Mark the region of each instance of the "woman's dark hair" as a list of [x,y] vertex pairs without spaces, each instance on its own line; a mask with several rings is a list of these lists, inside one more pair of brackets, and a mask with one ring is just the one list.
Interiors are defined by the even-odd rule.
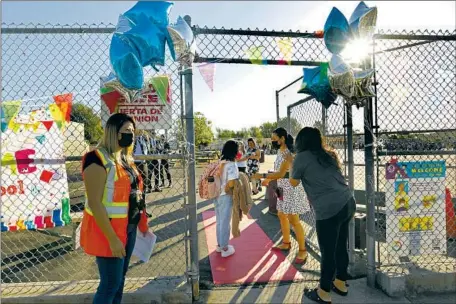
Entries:
[[250,137],[252,138],[248,138],[247,142],[250,143],[248,142],[253,142],[254,146],[257,147],[257,144],[254,138]]
[[238,152],[238,144],[237,142],[233,140],[230,140],[226,142],[223,147],[222,152],[221,160],[234,161]]
[[296,138],[296,145],[295,145],[297,152],[309,151],[317,156],[317,160],[322,166],[327,167],[334,166],[340,170],[341,168],[340,162],[338,157],[336,153],[328,148],[324,145],[322,135],[319,129],[310,127],[306,127],[301,129]]
[[127,122],[131,122],[133,124],[135,131],[136,129],[136,124],[133,118],[130,116],[126,114],[122,113],[117,113],[110,116],[107,121],[106,126],[113,126],[115,127],[117,132],[119,132],[120,128]]
[[280,127],[276,129],[272,132],[275,134],[280,138],[285,138],[285,143],[287,147],[290,152],[294,153],[294,139],[292,135],[288,134],[286,130],[284,128]]

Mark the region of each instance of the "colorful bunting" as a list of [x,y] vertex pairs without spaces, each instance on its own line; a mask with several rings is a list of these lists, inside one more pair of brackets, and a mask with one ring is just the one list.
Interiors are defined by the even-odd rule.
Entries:
[[265,64],[267,63],[263,61],[263,56],[262,54],[264,50],[264,47],[260,46],[258,47],[252,47],[246,51],[245,52],[252,64],[256,64],[260,65]]
[[212,63],[208,63],[200,65],[199,64],[198,68],[204,80],[212,92],[213,92],[214,82],[214,80],[216,65]]
[[292,51],[293,45],[291,39],[292,38],[285,38],[277,41],[277,44],[283,57],[283,59],[289,66],[291,63],[292,55]]
[[41,122],[45,127],[47,130],[48,131],[52,128],[54,121],[50,120],[48,121],[41,121]]
[[70,122],[70,118],[72,106],[73,94],[71,93],[67,93],[69,94],[64,94],[55,96],[53,97],[56,104],[59,108],[63,116],[63,117],[67,123]]
[[41,136],[36,136],[37,141],[41,144],[42,144],[44,143],[46,138],[45,135],[39,135]]
[[21,107],[22,101],[7,101],[1,103],[0,114],[1,112],[1,130],[3,133],[7,129],[10,122],[13,118],[17,116]]
[[101,98],[104,102],[108,108],[110,113],[111,114],[115,113],[119,101],[122,96],[118,91],[112,88],[108,88],[104,87],[100,89]]
[[157,95],[162,103],[165,105],[171,101],[169,100],[168,100],[170,88],[169,83],[169,77],[166,75],[160,75],[158,76],[151,77],[148,84],[152,85],[153,89],[156,91]]

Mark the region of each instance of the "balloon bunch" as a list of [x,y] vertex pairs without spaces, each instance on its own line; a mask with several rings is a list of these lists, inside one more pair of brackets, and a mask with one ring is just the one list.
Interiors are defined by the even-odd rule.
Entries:
[[110,62],[114,73],[103,81],[105,86],[114,89],[123,95],[129,101],[135,98],[144,85],[144,75],[143,68],[150,65],[158,72],[157,66],[165,65],[165,46],[167,43],[172,59],[184,65],[192,65],[196,47],[195,40],[191,27],[180,16],[175,25],[169,25],[169,13],[174,3],[167,1],[139,1],[129,10],[120,16],[110,44]]
[[303,68],[303,79],[301,87],[298,91],[298,93],[304,93],[309,95],[313,97],[327,108],[334,104],[336,99],[337,99],[337,95],[332,92],[329,81],[328,76],[328,64],[323,62],[319,67],[311,68]]
[[[367,41],[374,34],[377,17],[377,7],[369,8],[364,2],[360,2],[350,17],[349,22],[337,8],[333,8],[326,21],[324,28],[324,41],[327,48],[332,54],[329,66],[328,75],[329,82],[333,92],[343,97],[348,105],[352,105],[363,106],[366,98],[375,96],[372,86],[372,77],[374,73],[373,69],[362,70],[360,69],[354,69],[343,60],[342,53],[349,43],[355,41]],[[362,44],[351,51],[361,53]],[[359,54],[365,56],[368,54]]]

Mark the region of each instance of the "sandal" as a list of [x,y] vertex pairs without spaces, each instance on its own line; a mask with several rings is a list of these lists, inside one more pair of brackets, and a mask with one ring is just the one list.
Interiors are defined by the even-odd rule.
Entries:
[[346,292],[340,290],[336,287],[334,283],[332,283],[332,290],[337,294],[341,296],[346,296],[348,295],[348,291]]
[[271,249],[276,250],[287,251],[291,249],[291,242],[285,243],[287,242],[282,242],[282,244],[272,247],[274,248]]
[[306,264],[308,256],[307,251],[305,250],[299,250],[298,256],[299,254],[300,253],[304,253],[305,251],[306,255],[305,258],[301,259],[303,258],[296,257],[295,261],[293,262],[296,264],[302,264],[302,265]]
[[325,301],[320,298],[317,291],[318,289],[316,288],[311,290],[306,289],[304,293],[306,297],[313,301],[317,303],[326,304],[331,304],[331,301]]

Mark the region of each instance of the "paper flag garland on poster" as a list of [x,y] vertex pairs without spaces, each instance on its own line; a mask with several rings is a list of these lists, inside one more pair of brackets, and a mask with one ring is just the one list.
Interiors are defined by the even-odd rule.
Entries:
[[263,56],[262,54],[264,50],[264,47],[260,46],[261,47],[252,47],[245,52],[252,64],[256,64],[261,65],[266,62],[263,62]]
[[56,104],[60,110],[62,114],[64,119],[67,123],[70,122],[70,117],[72,106],[73,93],[68,93],[68,94],[64,94],[55,96],[53,97]]
[[1,117],[1,131],[4,132],[8,127],[9,122],[10,124],[11,119],[17,115],[20,109],[22,102],[23,101],[7,101],[1,103],[1,109],[0,107]]
[[216,65],[212,63],[208,63],[200,65],[199,64],[198,68],[202,77],[212,92],[213,92],[214,82],[215,73]]
[[104,102],[108,108],[110,113],[111,114],[115,113],[118,103],[119,99],[122,97],[120,93],[116,90],[112,88],[110,88],[103,87],[100,91],[101,98]]

